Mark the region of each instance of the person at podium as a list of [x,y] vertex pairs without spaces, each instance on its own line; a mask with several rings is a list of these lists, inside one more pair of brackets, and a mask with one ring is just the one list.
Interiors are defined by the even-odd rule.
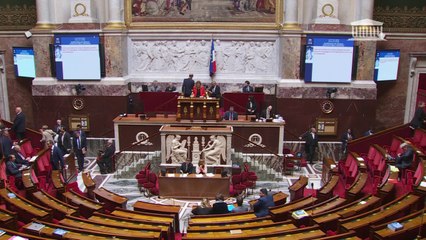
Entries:
[[201,83],[200,81],[197,81],[194,86],[192,92],[191,97],[202,98],[206,97],[206,92],[205,88]]
[[244,93],[247,93],[254,92],[254,88],[251,86],[249,81],[245,81],[244,85],[242,89],[243,94]]
[[181,164],[180,171],[182,173],[187,174],[191,174],[193,171],[193,164],[192,164],[190,159],[186,159],[186,161],[185,162]]
[[196,174],[203,174],[203,175],[207,173],[207,169],[205,163],[205,161],[204,160],[200,160],[198,163],[198,164],[196,168]]

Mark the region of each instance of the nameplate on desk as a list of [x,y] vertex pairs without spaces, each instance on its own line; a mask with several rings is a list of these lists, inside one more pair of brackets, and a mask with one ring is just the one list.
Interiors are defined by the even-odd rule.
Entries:
[[27,229],[33,230],[35,231],[39,231],[45,227],[45,226],[46,225],[35,222],[32,222],[34,223],[30,223],[32,224],[28,226]]
[[230,230],[230,234],[242,234],[242,230],[240,229],[233,229],[235,230]]
[[171,174],[167,174],[167,177],[175,177],[175,174],[173,173],[169,173]]
[[298,211],[294,211],[292,214],[292,217],[296,219],[301,219],[310,215],[304,210],[296,210]]
[[180,174],[180,177],[187,177],[189,175],[187,174]]

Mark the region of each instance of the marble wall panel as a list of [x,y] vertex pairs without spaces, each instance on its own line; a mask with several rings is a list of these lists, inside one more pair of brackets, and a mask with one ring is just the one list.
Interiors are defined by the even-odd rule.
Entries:
[[124,36],[120,35],[104,35],[105,56],[105,60],[106,76],[109,77],[120,77],[125,75],[124,72],[125,64],[128,62],[124,60],[124,51],[126,51],[125,44],[126,40]]
[[282,41],[282,69],[281,77],[285,79],[300,79],[300,58],[301,50],[300,52],[301,42],[301,35],[297,36],[284,36],[281,41]]
[[376,42],[372,41],[359,41],[358,48],[358,57],[357,74],[356,79],[359,80],[373,80],[374,72],[374,68],[371,66],[374,66],[375,57],[376,49]]
[[[285,86],[283,87],[279,86],[277,94],[277,98],[297,98],[304,99],[308,98],[313,99],[322,99],[326,98],[326,94],[328,87],[303,86],[297,87]],[[376,88],[360,88],[348,86],[349,87],[341,87],[334,85],[332,86],[337,88],[337,93],[333,93],[332,96],[333,99],[376,99]]]
[[[81,83],[86,89],[81,92],[80,96],[125,96],[129,94],[129,89],[128,91],[127,85],[103,85],[99,84],[93,85],[87,84],[85,81]],[[75,88],[76,84],[63,84],[59,83],[54,85],[33,85],[32,90],[33,96],[76,96],[77,94]]]
[[35,54],[36,68],[36,76],[39,77],[52,77],[50,58],[49,44],[53,44],[53,35],[45,36],[47,35],[36,35],[34,34],[32,38],[33,46]]

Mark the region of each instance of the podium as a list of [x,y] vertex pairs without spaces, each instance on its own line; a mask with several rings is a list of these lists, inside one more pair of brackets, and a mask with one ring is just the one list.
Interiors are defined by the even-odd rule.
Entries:
[[177,100],[177,116],[176,121],[187,120],[191,121],[198,120],[204,121],[209,120],[220,121],[219,104],[219,99],[213,98],[197,98],[179,97]]

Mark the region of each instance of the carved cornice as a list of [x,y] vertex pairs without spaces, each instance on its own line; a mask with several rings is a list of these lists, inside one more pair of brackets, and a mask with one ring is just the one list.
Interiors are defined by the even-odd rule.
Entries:
[[402,6],[403,7],[389,7],[375,6],[373,19],[384,23],[384,32],[426,32],[426,7],[421,8],[415,7],[410,8]]
[[25,5],[15,5],[11,6],[11,5],[0,6],[0,30],[27,30],[31,28],[35,25],[37,21],[36,10],[36,5],[29,5],[23,4]]

